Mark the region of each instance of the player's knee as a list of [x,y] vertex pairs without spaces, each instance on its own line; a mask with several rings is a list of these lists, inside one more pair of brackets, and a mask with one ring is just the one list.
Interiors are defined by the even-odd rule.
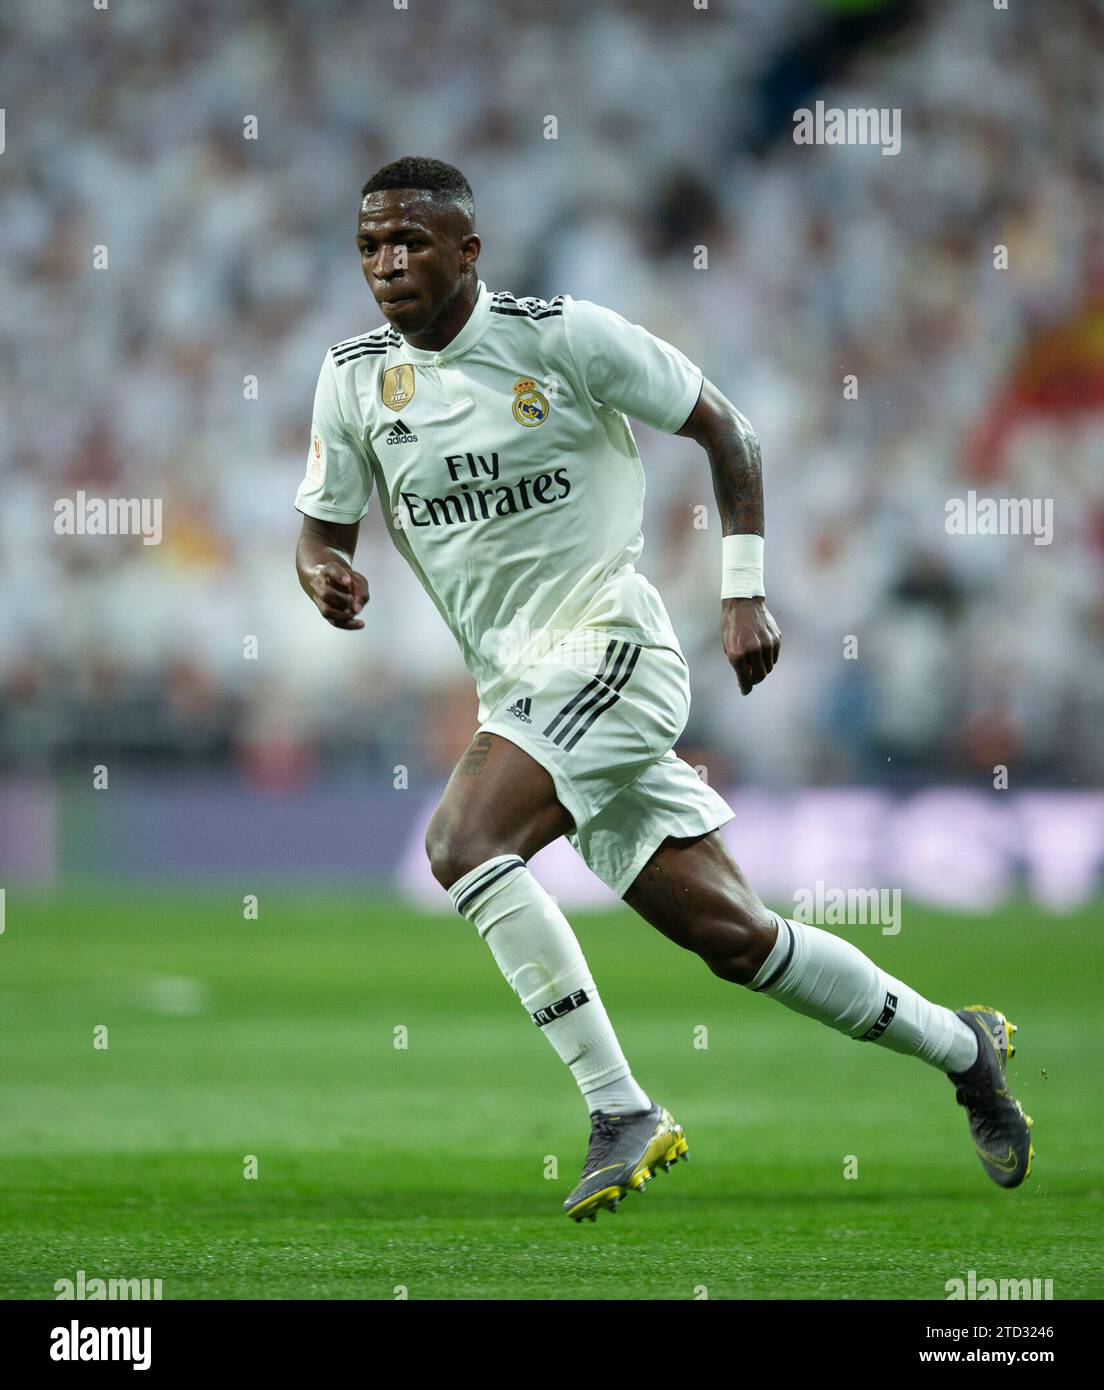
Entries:
[[502,851],[465,829],[455,829],[447,824],[431,822],[427,832],[425,846],[432,873],[437,882],[447,889],[472,870]]
[[432,821],[426,835],[425,848],[433,876],[440,885],[447,889],[467,872],[461,838],[444,828],[436,827]]
[[709,969],[722,980],[747,986],[756,976],[774,944],[774,919],[760,903],[755,907],[749,905],[739,909],[726,921],[724,933],[711,934],[710,949],[702,954]]

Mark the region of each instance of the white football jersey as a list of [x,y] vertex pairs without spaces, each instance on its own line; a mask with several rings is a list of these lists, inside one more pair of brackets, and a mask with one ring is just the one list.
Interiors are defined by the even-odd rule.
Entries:
[[481,721],[507,692],[518,674],[577,628],[599,628],[641,644],[679,648],[664,603],[634,565],[642,550],[643,468],[627,415],[670,434],[682,428],[699,398],[703,373],[677,349],[609,309],[565,295],[545,300],[488,292],[481,280],[473,312],[457,336],[439,352],[414,348],[390,324],[336,345],[325,356],[317,387],[307,470],[294,504],[306,516],[351,524],[364,516],[375,488],[390,535],[455,636],[478,691]]

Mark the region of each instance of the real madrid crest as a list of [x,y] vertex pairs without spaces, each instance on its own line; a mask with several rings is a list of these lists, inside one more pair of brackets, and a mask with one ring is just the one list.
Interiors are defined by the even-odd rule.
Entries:
[[415,377],[413,364],[403,364],[388,369],[384,372],[381,383],[381,396],[383,404],[394,411],[398,411],[408,405],[415,393]]
[[547,398],[537,389],[534,380],[523,378],[517,381],[513,388],[515,395],[512,409],[515,420],[520,424],[527,427],[538,427],[548,417],[549,405]]

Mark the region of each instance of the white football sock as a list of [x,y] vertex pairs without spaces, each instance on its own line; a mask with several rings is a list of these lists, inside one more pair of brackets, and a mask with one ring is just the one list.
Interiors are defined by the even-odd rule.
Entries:
[[649,1109],[651,1102],[633,1078],[571,926],[548,893],[538,884],[519,855],[506,854],[493,857],[466,874],[448,889],[454,907],[474,924],[488,945],[506,980],[572,1073],[592,1113],[597,1110],[620,1114]]
[[928,1001],[907,985],[884,972],[851,943],[815,926],[778,917],[778,938],[749,987],[856,1039],[874,1041],[891,1050],[912,1055],[944,1071],[963,1072],[977,1059],[977,1036],[953,1011]]

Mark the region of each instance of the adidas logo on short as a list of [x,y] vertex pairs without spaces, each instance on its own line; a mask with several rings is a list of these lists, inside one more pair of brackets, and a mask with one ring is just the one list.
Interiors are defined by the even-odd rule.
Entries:
[[532,701],[530,696],[517,699],[507,710],[506,713],[516,715],[522,722],[531,723],[530,713]]
[[414,433],[399,419],[385,437],[386,445],[412,443],[418,441],[418,436]]

